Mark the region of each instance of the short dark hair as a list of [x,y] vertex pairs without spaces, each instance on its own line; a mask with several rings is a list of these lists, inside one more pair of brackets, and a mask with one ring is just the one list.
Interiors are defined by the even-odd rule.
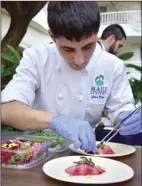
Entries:
[[48,21],[49,27],[54,35],[56,37],[60,36],[64,36],[67,39],[72,41],[74,38],[76,41],[80,41],[80,39],[84,36],[88,37],[89,36],[93,33],[97,33],[99,29],[100,25],[100,14],[99,7],[97,3],[98,2],[83,2],[71,1],[73,2],[60,1],[54,2],[56,1],[50,1],[48,5]]
[[124,37],[126,40],[126,37],[127,39],[126,34],[123,28],[118,24],[112,24],[110,25],[104,29],[103,33],[102,34],[101,39],[104,40],[108,38],[109,36],[114,35],[117,41],[118,40],[122,40]]

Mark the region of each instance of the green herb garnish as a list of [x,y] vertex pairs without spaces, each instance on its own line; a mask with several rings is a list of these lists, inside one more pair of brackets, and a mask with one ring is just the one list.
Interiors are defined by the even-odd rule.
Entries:
[[104,142],[100,142],[97,146],[97,148],[101,148],[99,147],[103,148],[104,146]]
[[73,163],[80,164],[86,164],[92,167],[94,167],[95,166],[94,161],[93,163],[91,158],[86,159],[88,158],[84,157],[80,157],[81,160],[77,162],[75,162]]

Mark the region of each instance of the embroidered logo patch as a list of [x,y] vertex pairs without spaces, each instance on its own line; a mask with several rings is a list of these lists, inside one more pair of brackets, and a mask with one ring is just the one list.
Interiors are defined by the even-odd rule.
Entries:
[[91,93],[90,91],[91,97],[91,99],[96,98],[100,98],[101,99],[105,98],[105,96],[107,93],[107,87],[102,85],[104,85],[104,76],[102,75],[100,75],[96,77],[94,81],[95,81],[96,86],[91,87]]
[[105,76],[101,75],[99,77],[98,75],[95,79],[95,82],[97,86],[103,86],[104,84],[104,77]]

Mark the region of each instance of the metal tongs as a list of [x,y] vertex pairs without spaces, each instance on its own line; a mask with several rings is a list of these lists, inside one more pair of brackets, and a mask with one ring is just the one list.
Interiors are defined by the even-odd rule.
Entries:
[[[103,147],[105,143],[110,141],[113,137],[115,137],[118,132],[119,132],[121,128],[122,127],[123,127],[123,126],[122,124],[121,127],[120,127],[118,129],[118,126],[127,119],[134,114],[135,114],[140,110],[141,106],[140,106],[134,110],[129,114],[122,120],[120,121],[122,122],[118,122],[114,128],[112,128],[114,129],[110,131],[101,141],[102,142],[98,142],[100,143],[96,146],[99,148]],[[114,132],[112,131],[116,131],[111,137],[110,135]]]

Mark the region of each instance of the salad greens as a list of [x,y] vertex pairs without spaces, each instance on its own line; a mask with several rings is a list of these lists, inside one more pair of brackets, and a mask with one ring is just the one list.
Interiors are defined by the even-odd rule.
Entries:
[[[56,133],[51,131],[47,131],[39,130],[37,131],[36,131],[33,133],[28,134],[27,137],[30,141],[39,142],[49,142],[50,144],[50,148],[54,148],[58,146],[62,147],[65,143],[65,139],[63,137]],[[35,139],[34,137],[35,135]],[[38,137],[40,138],[37,138]]]
[[45,131],[40,130],[36,131],[33,135],[37,136],[41,136],[54,137],[62,137],[60,135],[54,132],[50,131]]

